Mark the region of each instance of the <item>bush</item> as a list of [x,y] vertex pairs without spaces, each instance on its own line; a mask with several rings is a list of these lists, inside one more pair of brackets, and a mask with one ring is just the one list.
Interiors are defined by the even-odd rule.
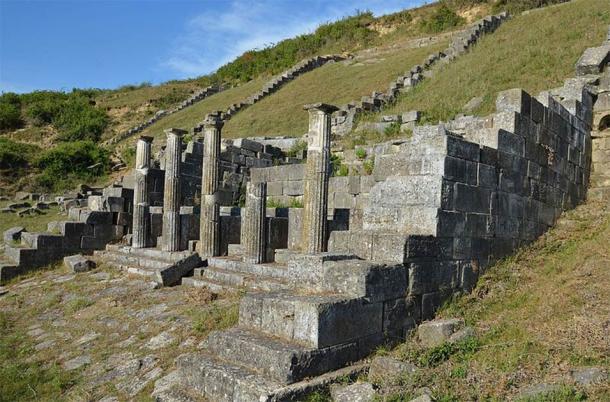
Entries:
[[39,185],[50,190],[56,190],[70,187],[74,180],[86,180],[101,176],[105,173],[109,162],[109,158],[108,151],[99,147],[91,141],[77,141],[69,143],[64,143],[43,153],[37,162],[37,166],[43,171],[38,181]]
[[432,33],[437,33],[460,25],[464,23],[464,19],[456,14],[446,3],[442,3],[430,17],[430,18],[422,21],[422,29],[427,32]]
[[13,130],[19,128],[23,125],[23,121],[21,117],[21,100],[17,94],[11,93],[5,93],[0,96],[0,131],[5,130]]
[[55,119],[54,124],[61,132],[59,138],[63,141],[75,141],[88,140],[97,142],[110,121],[105,112],[92,106],[87,98],[79,97],[70,97],[62,106],[59,116]]
[[27,167],[35,154],[40,150],[37,146],[11,141],[5,138],[0,138],[0,169],[17,169]]
[[40,126],[47,124],[51,124],[58,116],[61,110],[62,104],[68,97],[69,95],[61,92],[45,91],[36,91],[31,93],[22,95],[23,103],[25,107],[24,115],[33,125]]

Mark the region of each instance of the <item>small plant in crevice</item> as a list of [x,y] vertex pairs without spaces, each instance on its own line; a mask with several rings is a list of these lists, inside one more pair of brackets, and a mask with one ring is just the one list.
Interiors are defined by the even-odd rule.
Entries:
[[363,164],[364,173],[367,175],[371,175],[373,173],[375,164],[374,159],[367,159],[369,160],[365,160]]
[[363,160],[367,157],[367,153],[365,149],[360,147],[355,150],[355,154],[358,159]]

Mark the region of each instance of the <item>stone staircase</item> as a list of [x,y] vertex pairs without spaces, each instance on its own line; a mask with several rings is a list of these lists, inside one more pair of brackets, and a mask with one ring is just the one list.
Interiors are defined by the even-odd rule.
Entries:
[[182,285],[198,287],[206,287],[215,292],[237,291],[241,289],[246,289],[256,291],[276,291],[290,289],[289,274],[287,266],[284,261],[278,261],[261,264],[255,264],[243,261],[243,251],[241,245],[232,243],[229,247],[229,255],[222,257],[212,257],[207,259],[207,267],[196,268],[192,277],[182,277]]
[[181,278],[203,263],[197,253],[189,251],[169,252],[154,248],[134,248],[129,246],[112,244],[108,244],[104,250],[94,252],[94,256],[100,261],[116,268],[125,270],[130,273],[142,276],[150,279],[164,286],[170,286],[180,283]]
[[[338,370],[367,356],[382,342],[401,339],[412,324],[402,316],[391,314],[393,302],[386,306],[388,300],[404,299],[406,292],[406,271],[403,265],[388,265],[355,259],[354,255],[324,253],[320,254],[293,254],[284,269],[287,282],[300,285],[300,289],[307,289],[307,293],[298,292],[294,286],[292,290],[248,293],[240,302],[238,326],[226,330],[212,332],[206,341],[202,353],[188,354],[178,357],[177,366],[183,387],[187,387],[214,401],[257,401],[292,400],[297,389],[303,389],[297,383],[322,374]],[[236,261],[224,257],[223,261]]]
[[79,253],[91,253],[94,249],[103,247],[106,243],[118,239],[123,232],[115,234],[105,229],[112,225],[97,225],[90,223],[90,218],[97,216],[91,213],[83,216],[84,222],[70,221],[49,222],[47,232],[31,232],[23,231],[17,234],[12,243],[6,243],[4,249],[4,255],[0,260],[0,284],[17,276],[38,268],[46,266],[68,255]]

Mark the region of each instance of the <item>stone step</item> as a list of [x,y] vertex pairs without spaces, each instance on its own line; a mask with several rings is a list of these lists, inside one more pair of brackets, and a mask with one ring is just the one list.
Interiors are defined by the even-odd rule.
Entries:
[[244,328],[235,327],[224,331],[213,331],[205,341],[206,351],[228,362],[245,368],[283,384],[289,384],[310,377],[343,367],[352,362],[359,360],[358,343],[354,342],[321,349],[310,348],[278,339]]
[[191,353],[179,356],[176,360],[176,364],[183,386],[203,396],[208,400],[222,402],[280,401],[288,401],[301,400],[315,390],[325,387],[339,379],[354,378],[364,372],[369,366],[365,363],[361,363],[330,372],[318,377],[302,381],[288,385],[284,385],[259,375],[245,368],[224,361],[205,353]]
[[106,250],[104,251],[95,251],[93,255],[99,256],[103,256],[105,260],[112,265],[133,266],[152,269],[163,269],[173,264],[167,261],[143,257],[130,254]]
[[4,284],[11,279],[17,276],[20,272],[19,267],[13,263],[7,260],[0,260],[0,284]]
[[230,286],[225,283],[217,282],[209,279],[205,279],[195,276],[191,277],[183,277],[181,280],[181,285],[199,288],[207,287],[212,293],[235,292],[239,290],[234,287]]
[[229,244],[228,247],[228,256],[240,256],[244,254],[244,247],[240,244]]
[[176,262],[181,260],[193,254],[189,251],[167,252],[159,249],[153,248],[135,248],[118,244],[110,244],[106,246],[106,251],[116,251],[127,254],[131,254],[137,256],[156,259],[171,262]]
[[245,368],[231,364],[205,353],[187,354],[179,356],[175,362],[182,375],[184,384],[204,396],[208,400],[218,402],[236,402],[269,401],[275,390],[282,389],[282,384],[263,377]]
[[[96,251],[94,255],[110,265],[120,269],[126,270],[131,273],[153,278],[156,281],[164,286],[169,286],[181,283],[181,278],[188,274],[203,263],[197,253],[189,252],[165,252],[160,250],[150,249],[134,249],[130,247],[122,246],[118,248],[114,245],[109,245],[105,251]],[[146,257],[147,254],[157,257],[161,256],[165,257],[163,260],[158,258]],[[149,254],[140,250],[146,250],[151,251]]]
[[289,278],[286,265],[275,263],[269,263],[257,264],[245,262],[239,256],[231,256],[229,257],[213,257],[208,259],[208,266],[212,266],[216,268],[220,268],[226,270],[239,272],[249,274],[281,279]]
[[[400,326],[397,320],[384,322],[384,307],[382,302],[370,303],[366,298],[352,298],[336,295],[296,295],[284,292],[273,292],[269,293],[250,293],[245,295],[240,302],[239,327],[248,328],[268,335],[314,348],[322,348],[356,341],[364,337],[380,335],[388,329]],[[406,316],[401,322],[406,320]]]
[[208,266],[201,274],[201,279],[213,281],[226,284],[231,287],[244,287],[252,290],[275,291],[287,289],[290,287],[288,283],[280,279],[262,276],[257,276],[247,273],[224,269],[213,266],[212,267]]

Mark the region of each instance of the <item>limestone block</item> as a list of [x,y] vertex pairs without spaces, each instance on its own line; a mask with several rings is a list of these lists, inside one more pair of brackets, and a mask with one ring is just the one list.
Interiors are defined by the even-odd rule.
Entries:
[[383,311],[383,329],[384,333],[399,333],[402,337],[406,336],[406,332],[410,331],[416,327],[416,322],[418,322],[420,318],[421,307],[418,302],[418,298],[408,298],[402,297],[396,299],[385,301]]
[[[267,192],[268,196],[280,196],[284,194],[283,191],[283,186],[284,182],[282,181],[269,181],[267,184]],[[257,183],[258,181],[253,180],[254,183]]]
[[376,400],[376,393],[371,384],[369,383],[357,383],[353,384],[340,386],[335,386],[331,387],[331,392],[332,400],[336,402],[371,402]]
[[112,225],[112,213],[108,211],[98,211],[82,210],[80,214],[79,220],[85,223],[95,225]]
[[452,335],[465,325],[463,319],[452,318],[454,319],[441,319],[425,322],[419,325],[417,332],[418,338],[421,343],[428,347],[433,347],[438,346],[447,341]]
[[4,243],[8,245],[12,244],[14,242],[19,242],[21,239],[22,233],[26,232],[25,231],[25,228],[17,226],[18,227],[13,227],[5,231],[4,230],[3,237]]
[[610,59],[610,44],[605,44],[601,46],[586,49],[576,64],[576,71],[577,75],[581,76],[589,74],[599,74],[605,65]]
[[[505,91],[499,93],[496,100],[496,110],[499,112],[515,112],[525,116],[529,116],[531,111],[531,99],[530,95],[521,89],[518,88]],[[512,129],[507,131],[515,132]]]
[[94,269],[96,265],[95,262],[88,258],[87,258],[80,254],[64,257],[63,261],[65,266],[72,272],[78,273],[81,272],[86,272]]
[[283,195],[292,196],[298,196],[303,195],[303,181],[285,181],[287,182],[283,182]]
[[403,362],[388,356],[377,356],[372,361],[370,365],[368,378],[373,382],[379,384],[390,385],[394,384],[411,376],[417,372],[418,368],[411,363]]
[[448,156],[445,159],[444,176],[446,179],[472,185],[477,185],[478,181],[478,171],[477,173],[478,164],[475,162]]

